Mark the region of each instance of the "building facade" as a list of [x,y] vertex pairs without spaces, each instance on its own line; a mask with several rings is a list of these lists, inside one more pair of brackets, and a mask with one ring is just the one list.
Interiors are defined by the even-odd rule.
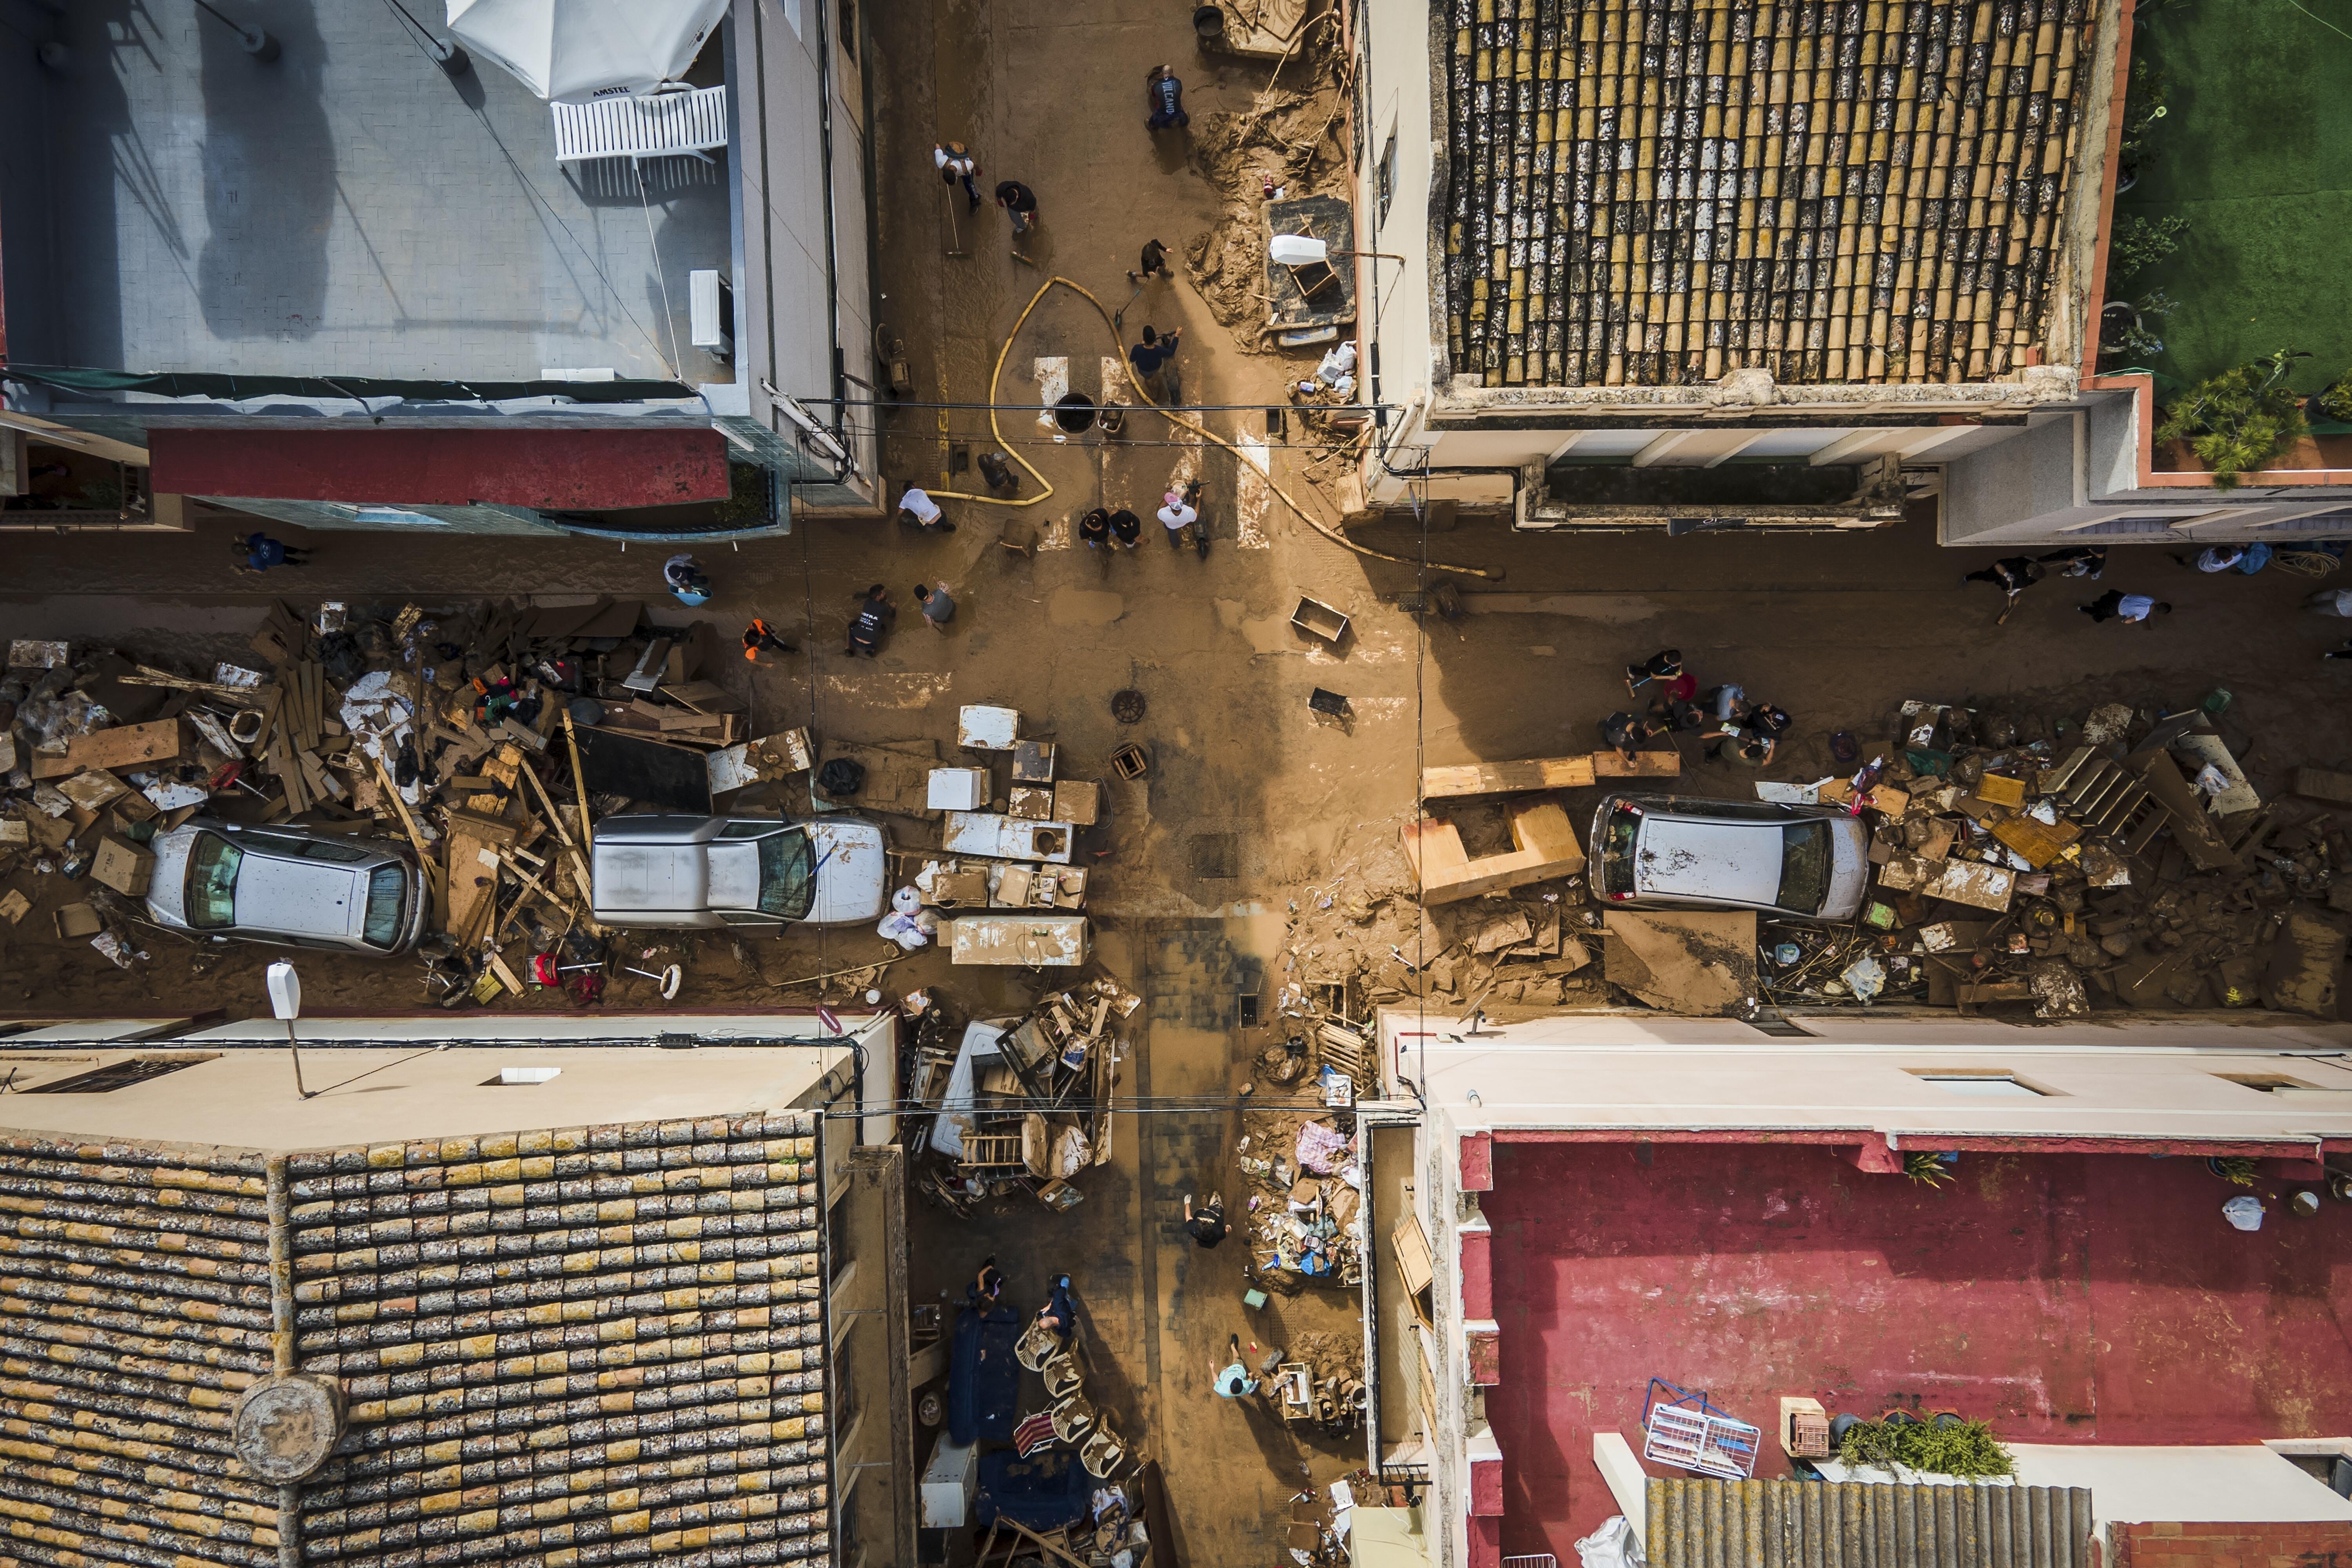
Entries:
[[453,75],[394,10],[312,4],[273,11],[274,60],[247,54],[233,30],[184,0],[110,22],[101,13],[14,1],[0,59],[10,148],[0,185],[0,421],[48,462],[105,461],[137,469],[107,525],[180,516],[182,496],[309,527],[710,538],[784,529],[792,509],[873,505],[871,426],[844,402],[872,345],[865,36],[842,37],[834,9],[807,0],[738,0],[686,78],[703,124],[691,152],[604,157],[520,83],[484,59]]

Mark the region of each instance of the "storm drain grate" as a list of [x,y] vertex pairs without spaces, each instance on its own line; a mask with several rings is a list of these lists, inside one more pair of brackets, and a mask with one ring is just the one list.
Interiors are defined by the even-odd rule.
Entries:
[[1237,834],[1195,834],[1191,840],[1191,862],[1192,873],[1196,877],[1207,879],[1229,879],[1237,875],[1238,850]]

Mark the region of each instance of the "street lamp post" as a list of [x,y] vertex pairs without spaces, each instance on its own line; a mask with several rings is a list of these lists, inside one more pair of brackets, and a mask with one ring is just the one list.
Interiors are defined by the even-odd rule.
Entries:
[[299,975],[290,961],[278,960],[271,963],[267,973],[267,987],[275,1017],[284,1021],[299,1099],[311,1097],[303,1082],[295,1024],[300,1014],[300,985]]

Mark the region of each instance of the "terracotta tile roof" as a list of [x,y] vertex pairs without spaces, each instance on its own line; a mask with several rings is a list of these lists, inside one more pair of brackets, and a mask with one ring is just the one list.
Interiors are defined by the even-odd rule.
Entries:
[[[338,1455],[302,1485],[299,1526],[305,1562],[375,1568],[509,1563],[557,1568],[653,1561],[713,1567],[825,1560],[830,1551],[814,1116],[787,1113],[581,1128],[296,1154],[287,1157],[296,1364],[342,1383],[351,1423]],[[278,1493],[246,1478],[224,1438],[229,1405],[272,1362],[264,1163],[24,1137],[0,1143],[0,1553],[66,1568],[110,1561],[139,1568],[275,1568]]]
[[1434,195],[1444,215],[1449,338],[1454,371],[1491,385],[1689,384],[1756,365],[1785,382],[1946,382],[1998,377],[2017,366],[2042,320],[2072,161],[2086,0],[1446,0],[1450,186]]

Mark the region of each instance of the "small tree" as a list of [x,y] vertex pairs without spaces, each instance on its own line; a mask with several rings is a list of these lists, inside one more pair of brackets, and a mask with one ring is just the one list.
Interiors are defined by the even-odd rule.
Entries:
[[2210,472],[2215,489],[2234,489],[2244,474],[2261,470],[2308,432],[2300,400],[2287,382],[2292,363],[2309,353],[2284,349],[2262,360],[2242,364],[2200,383],[2170,406],[2156,434],[2158,441],[2187,440],[2199,459]]
[[2186,217],[2170,216],[2152,221],[2136,214],[2118,219],[2111,234],[2107,276],[2110,287],[2173,254],[2180,246],[2179,235],[2189,226]]

